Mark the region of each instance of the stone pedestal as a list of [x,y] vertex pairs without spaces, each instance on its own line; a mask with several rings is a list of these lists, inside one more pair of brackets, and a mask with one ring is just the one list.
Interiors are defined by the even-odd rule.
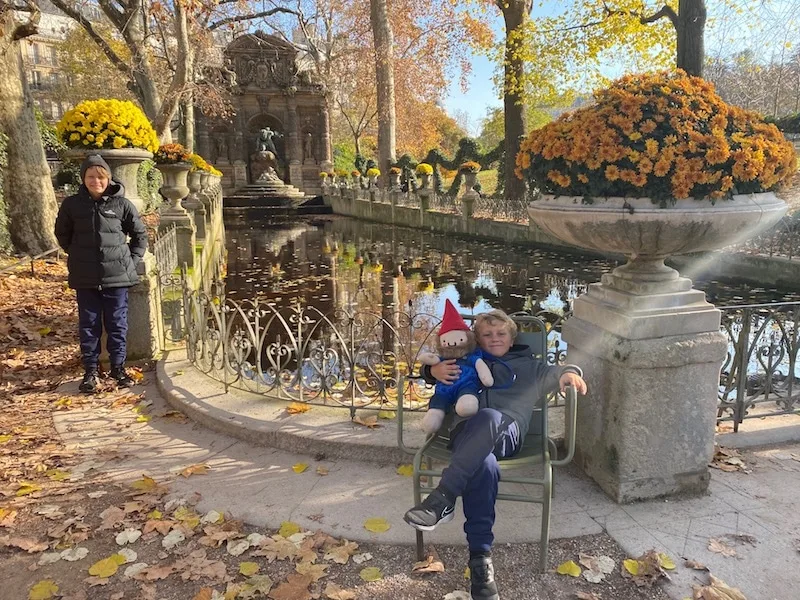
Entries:
[[205,239],[206,233],[205,221],[206,219],[206,208],[200,196],[201,190],[201,180],[202,174],[198,171],[191,171],[187,178],[188,186],[190,191],[188,196],[182,202],[183,207],[187,209],[194,218],[197,239]]
[[148,252],[138,266],[138,270],[140,277],[140,283],[130,288],[129,293],[127,357],[129,361],[153,358],[159,351],[161,347],[161,340],[158,333],[161,325],[161,309],[158,299],[157,288],[159,284],[155,271],[155,257]]
[[592,284],[588,292],[574,301],[573,316],[564,324],[562,336],[569,346],[569,362],[582,366],[589,389],[587,397],[581,400],[578,412],[577,453],[579,464],[616,501],[621,503],[680,493],[699,493],[706,490],[710,478],[707,466],[713,454],[719,372],[728,347],[726,337],[719,331],[720,311],[706,302],[703,293],[691,288],[691,282],[659,261],[634,262],[604,276],[601,284]]

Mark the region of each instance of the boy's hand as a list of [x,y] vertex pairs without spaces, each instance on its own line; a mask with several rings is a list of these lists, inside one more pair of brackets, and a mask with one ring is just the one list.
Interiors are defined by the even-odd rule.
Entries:
[[572,372],[566,372],[560,377],[559,382],[560,390],[563,394],[567,386],[573,386],[579,394],[585,395],[587,391],[587,386],[584,379],[576,373]]
[[430,367],[431,376],[435,378],[438,381],[445,384],[450,385],[460,377],[461,371],[460,367],[455,364],[457,359],[448,359]]

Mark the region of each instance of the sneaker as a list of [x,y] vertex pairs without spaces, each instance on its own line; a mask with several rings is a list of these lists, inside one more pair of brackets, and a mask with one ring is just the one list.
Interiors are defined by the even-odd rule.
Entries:
[[479,556],[469,560],[470,577],[471,581],[471,596],[472,600],[499,600],[499,596],[496,583],[494,577],[494,568],[491,556]]
[[404,519],[407,523],[416,529],[422,531],[431,531],[440,523],[445,523],[451,521],[454,516],[454,510],[455,504],[449,500],[439,489],[436,489],[425,498],[422,503],[406,512]]
[[123,388],[127,388],[133,386],[135,383],[133,379],[127,375],[124,367],[120,366],[118,367],[112,367],[110,373],[111,378],[116,381],[118,387]]
[[79,391],[85,393],[90,394],[95,392],[99,384],[99,377],[97,369],[87,369],[84,374],[82,381],[79,385]]

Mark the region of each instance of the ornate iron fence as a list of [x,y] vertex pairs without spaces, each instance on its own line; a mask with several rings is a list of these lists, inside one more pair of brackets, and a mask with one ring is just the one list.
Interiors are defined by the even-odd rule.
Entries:
[[[391,410],[396,407],[399,381],[404,381],[404,406],[411,410],[424,410],[434,390],[419,379],[419,352],[433,350],[434,333],[441,318],[426,314],[350,312],[341,308],[326,314],[309,306],[281,307],[257,299],[238,301],[225,297],[222,283],[216,282],[208,292],[183,289],[187,357],[199,370],[224,384],[226,390],[231,387],[265,395],[277,399],[349,409],[352,417],[357,409],[367,408]],[[538,315],[549,319],[548,363],[563,362],[566,349],[558,334],[561,314]]]
[[176,229],[174,224],[157,236],[154,245],[153,253],[156,260],[156,266],[160,274],[171,273],[177,269],[178,265],[178,259]]
[[775,256],[790,259],[800,259],[800,214],[794,214],[783,218],[770,230],[735,246],[730,246],[730,250],[741,253],[762,255],[771,257]]
[[481,197],[476,201],[473,215],[477,218],[483,218],[492,220],[528,224],[528,201],[523,199],[518,198],[514,199],[501,197]]
[[718,413],[718,421],[732,420],[735,432],[744,419],[800,412],[800,366],[797,361],[800,335],[800,302],[789,303],[722,307],[722,329],[728,335],[729,351],[721,372]]

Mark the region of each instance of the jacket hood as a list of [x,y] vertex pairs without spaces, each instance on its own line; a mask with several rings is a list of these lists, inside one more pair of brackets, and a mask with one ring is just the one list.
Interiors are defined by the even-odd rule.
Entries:
[[[106,199],[114,197],[124,197],[125,193],[125,189],[122,183],[119,182],[112,179],[102,196],[102,198]],[[88,189],[84,184],[81,184],[78,191],[79,195],[81,195],[91,199]]]

